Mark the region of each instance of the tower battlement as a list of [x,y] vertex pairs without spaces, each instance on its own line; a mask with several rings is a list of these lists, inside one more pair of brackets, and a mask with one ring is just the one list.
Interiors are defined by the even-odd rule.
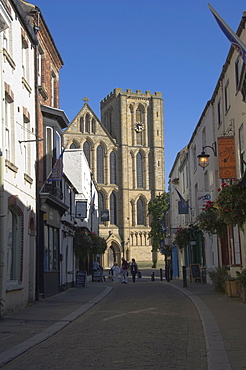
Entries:
[[149,91],[142,92],[142,90],[136,90],[136,92],[133,92],[132,89],[126,89],[126,91],[122,91],[122,89],[120,88],[116,88],[111,92],[101,101],[101,105],[107,102],[113,98],[117,97],[119,95],[129,95],[133,97],[138,97],[140,96],[149,98],[150,97],[155,97],[162,98],[162,93],[160,92],[156,92],[153,94]]

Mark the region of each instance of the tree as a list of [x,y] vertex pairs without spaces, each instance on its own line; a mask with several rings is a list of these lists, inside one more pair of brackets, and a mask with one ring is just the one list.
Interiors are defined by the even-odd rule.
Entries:
[[149,238],[152,238],[152,251],[158,251],[160,247],[160,242],[164,237],[165,217],[166,211],[168,210],[170,203],[170,201],[169,194],[165,192],[164,193],[157,196],[156,197],[153,201],[149,202],[148,207],[148,215],[152,215],[152,220],[150,224],[151,230],[149,233]]

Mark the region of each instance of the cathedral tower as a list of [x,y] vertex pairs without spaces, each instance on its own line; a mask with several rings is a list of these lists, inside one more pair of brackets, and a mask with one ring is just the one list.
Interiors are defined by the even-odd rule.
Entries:
[[148,203],[158,195],[165,191],[164,174],[164,137],[163,104],[162,94],[158,92],[152,94],[148,91],[142,93],[139,89],[135,93],[128,89],[125,92],[117,88],[101,101],[101,123],[90,108],[87,102],[72,122],[69,128],[64,135],[68,144],[77,147],[83,148],[98,185],[99,193],[99,212],[109,210],[109,221],[100,221],[99,234],[106,239],[108,248],[104,256],[104,267],[111,267],[114,261],[120,264],[120,259],[123,255],[128,260],[135,258],[137,262],[152,261],[151,241],[148,237],[149,228]]

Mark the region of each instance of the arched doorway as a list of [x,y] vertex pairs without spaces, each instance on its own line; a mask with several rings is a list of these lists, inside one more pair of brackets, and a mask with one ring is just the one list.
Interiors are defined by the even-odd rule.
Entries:
[[121,264],[121,251],[119,246],[116,242],[112,242],[111,245],[108,250],[108,266],[111,267],[112,267],[115,262],[119,265]]

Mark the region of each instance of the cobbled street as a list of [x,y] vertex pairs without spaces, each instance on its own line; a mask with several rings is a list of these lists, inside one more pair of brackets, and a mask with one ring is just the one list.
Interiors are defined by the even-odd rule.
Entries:
[[[207,363],[205,343],[203,329],[199,315],[194,305],[189,298],[177,290],[160,281],[153,282],[142,279],[134,284],[129,277],[128,285],[110,283],[113,289],[107,296],[91,309],[75,321],[53,336],[42,343],[34,347],[1,368],[8,370],[57,369],[61,370],[68,369],[106,369],[110,370],[121,369],[207,369]],[[106,285],[108,283],[97,283]]]

